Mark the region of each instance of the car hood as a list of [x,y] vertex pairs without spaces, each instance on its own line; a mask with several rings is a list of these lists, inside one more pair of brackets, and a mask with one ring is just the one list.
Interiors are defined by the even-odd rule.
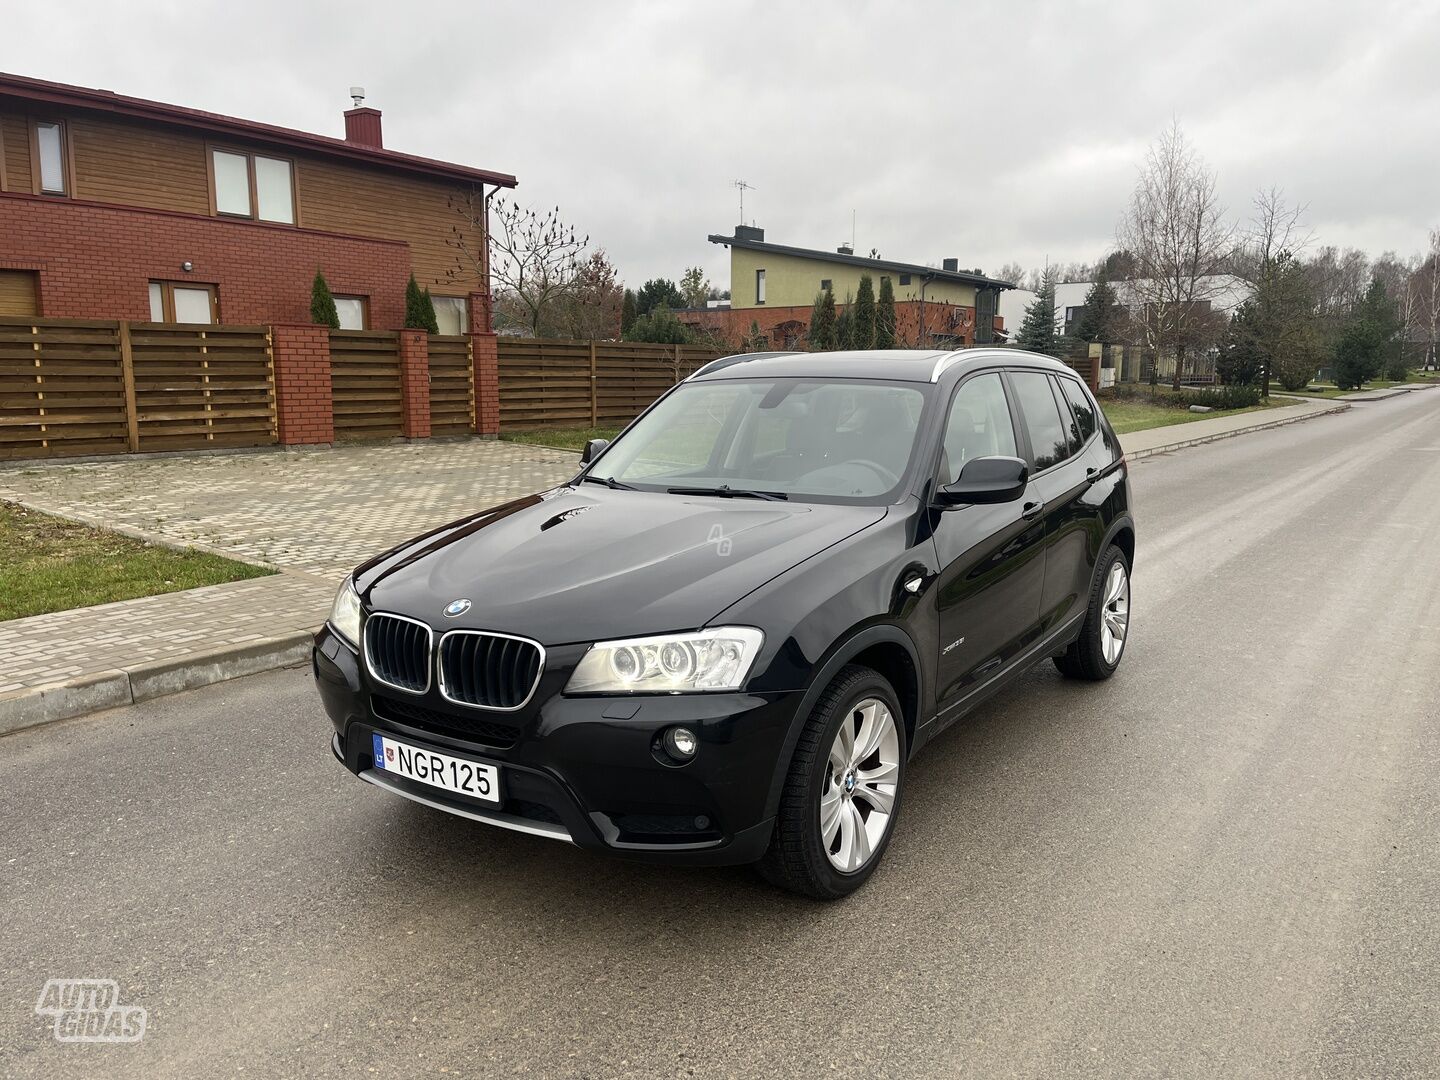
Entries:
[[[357,585],[369,609],[391,611],[419,618],[439,628],[489,629],[530,637],[548,646],[697,628],[759,586],[820,551],[884,518],[885,507],[780,502],[622,490],[587,485],[561,488],[520,499],[448,525],[375,559],[355,573]],[[446,605],[461,598],[471,600],[470,610],[454,619],[442,616]]]

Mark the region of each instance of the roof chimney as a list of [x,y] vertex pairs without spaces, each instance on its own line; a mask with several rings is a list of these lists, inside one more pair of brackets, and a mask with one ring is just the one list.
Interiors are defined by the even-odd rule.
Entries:
[[844,255],[854,255],[853,246],[849,244],[841,244],[837,249],[837,253]]
[[947,258],[942,260],[942,271],[947,272],[958,272],[958,258]]
[[345,141],[351,143],[376,149],[383,149],[381,121],[381,112],[375,109],[363,107],[365,92],[363,87],[351,86],[350,91],[354,107],[344,113],[345,125]]
[[763,228],[741,225],[737,225],[734,235],[734,239],[738,240],[756,242],[764,242],[765,233]]

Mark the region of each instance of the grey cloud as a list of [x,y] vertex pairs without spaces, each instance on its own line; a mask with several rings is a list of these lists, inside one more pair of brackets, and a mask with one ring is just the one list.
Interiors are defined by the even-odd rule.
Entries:
[[0,68],[338,135],[348,86],[361,83],[384,114],[388,146],[517,174],[523,200],[555,205],[609,252],[632,284],[700,262],[718,282],[726,279],[726,254],[703,239],[736,224],[736,177],[755,185],[745,208],[779,242],[826,248],[848,238],[855,209],[859,249],[922,262],[955,255],[966,267],[1092,259],[1108,247],[1148,142],[1175,117],[1219,175],[1223,199],[1243,216],[1256,189],[1276,184],[1306,203],[1319,241],[1414,252],[1440,218],[1440,86],[1432,61],[1440,52],[1440,8],[1435,3],[1213,2],[1201,5],[1122,0],[1099,4],[831,3],[495,3],[454,5],[134,2],[10,5],[0,41]]

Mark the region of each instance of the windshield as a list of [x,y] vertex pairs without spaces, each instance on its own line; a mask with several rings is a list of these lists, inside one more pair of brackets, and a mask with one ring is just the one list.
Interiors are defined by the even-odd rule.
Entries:
[[797,500],[878,502],[897,490],[910,463],[929,384],[786,379],[686,383],[673,392],[608,448],[589,473],[590,477],[647,490],[714,490],[717,494],[770,496]]

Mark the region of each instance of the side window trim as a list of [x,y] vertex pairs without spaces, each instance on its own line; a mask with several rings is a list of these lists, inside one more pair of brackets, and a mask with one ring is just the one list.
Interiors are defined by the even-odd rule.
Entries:
[[1046,375],[1052,399],[1057,407],[1063,403],[1063,410],[1057,411],[1057,417],[1063,425],[1067,417],[1073,418],[1068,401],[1054,401],[1057,398],[1064,399],[1064,394],[1055,382],[1057,376],[1052,371],[1043,371],[1032,368],[1008,368],[1007,373],[1007,385],[1012,412],[1017,424],[1017,442],[1022,439],[1026,449],[1025,460],[1030,464],[1032,477],[1043,475],[1072,461],[1079,455],[1080,451],[1070,453],[1064,458],[1041,469],[1035,469],[1036,458],[1030,438],[1029,427],[1018,405],[1018,394],[1009,385],[1008,374],[1014,372],[1022,372]]
[[1061,423],[1068,427],[1067,440],[1071,448],[1069,453],[1056,465],[1065,464],[1081,454],[1084,450],[1085,442],[1081,437],[1079,425],[1064,389],[1059,383],[1060,376],[1052,373],[1050,377],[1051,392],[1060,410]]
[[1079,452],[1084,453],[1100,434],[1100,418],[1102,413],[1097,402],[1093,400],[1084,386],[1078,379],[1063,375],[1058,375],[1057,379],[1061,380],[1061,396],[1065,401],[1070,414],[1075,421],[1079,430],[1078,418],[1074,414],[1074,406],[1064,388],[1064,382],[1068,382],[1079,388],[1082,398],[1094,405],[1096,412],[1096,421],[1095,428],[1088,437],[1083,437]]

